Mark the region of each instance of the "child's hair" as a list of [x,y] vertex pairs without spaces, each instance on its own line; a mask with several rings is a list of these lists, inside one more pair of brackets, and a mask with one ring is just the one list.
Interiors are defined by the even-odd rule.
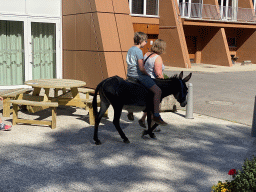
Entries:
[[137,45],[138,45],[144,41],[145,41],[149,38],[148,37],[144,32],[135,32],[134,37],[134,44]]
[[160,55],[161,54],[165,52],[166,47],[166,43],[165,41],[161,39],[157,39],[156,42],[155,40],[151,48],[151,51]]

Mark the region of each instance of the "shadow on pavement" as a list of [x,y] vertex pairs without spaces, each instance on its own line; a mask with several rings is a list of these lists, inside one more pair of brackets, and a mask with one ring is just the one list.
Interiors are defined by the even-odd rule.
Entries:
[[[39,141],[26,144],[26,142],[20,143],[15,140],[25,137],[26,132],[19,133],[21,138],[15,138],[0,131],[0,137],[8,137],[9,143],[0,142],[1,149],[0,156],[1,185],[0,191],[107,191],[169,191],[186,192],[190,191],[201,192],[210,191],[212,185],[218,183],[216,181],[229,179],[227,174],[230,169],[241,169],[245,157],[251,157],[256,140],[250,137],[250,130],[243,125],[235,124],[224,126],[217,123],[203,123],[199,125],[170,124],[169,126],[163,127],[161,133],[156,133],[157,139],[141,139],[142,129],[137,122],[127,122],[126,113],[122,113],[121,127],[131,142],[130,144],[124,144],[121,139],[110,119],[104,119],[99,128],[99,138],[103,144],[97,147],[92,141],[94,126],[81,127],[81,124],[60,125],[57,130],[51,131],[44,127],[39,128],[48,130],[34,134],[34,139]],[[27,128],[31,132],[39,131],[32,126]]]

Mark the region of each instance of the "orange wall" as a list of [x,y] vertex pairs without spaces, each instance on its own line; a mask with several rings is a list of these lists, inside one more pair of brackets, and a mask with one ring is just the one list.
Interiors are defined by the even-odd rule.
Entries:
[[245,8],[249,8],[253,9],[253,5],[252,0],[238,0],[238,7]]
[[237,57],[239,57],[238,61],[241,62],[245,61],[246,60],[250,60],[253,62],[251,63],[256,63],[256,58],[255,54],[256,46],[256,31],[253,29],[245,29],[241,30],[238,30],[237,35]]
[[172,66],[177,67],[190,68],[191,66],[188,53],[185,37],[183,29],[182,22],[178,15],[179,14],[177,1],[163,0],[161,0],[160,3],[159,9],[160,19],[159,34],[159,38],[165,40],[167,44],[166,51],[166,53],[162,55],[163,61],[166,66]]
[[205,27],[204,31],[206,35],[207,36],[203,36],[201,44],[202,46],[202,63],[211,64],[213,64],[225,66],[232,66],[231,58],[229,54],[229,50],[228,45],[226,39],[226,35],[224,29],[224,28],[217,29],[215,28],[210,28],[206,29]]
[[218,5],[218,0],[204,0],[203,3],[206,4],[214,5]]
[[96,0],[63,0],[63,78],[69,78],[82,80],[86,82],[88,87],[95,88],[99,82],[108,77],[118,75],[124,78],[126,77],[126,64],[125,59],[127,51],[133,44],[133,27],[127,0],[106,0],[102,1]]

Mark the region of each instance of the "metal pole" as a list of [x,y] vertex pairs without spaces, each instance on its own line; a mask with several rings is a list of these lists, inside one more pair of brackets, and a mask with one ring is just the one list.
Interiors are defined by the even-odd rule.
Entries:
[[193,87],[192,83],[188,83],[188,90],[187,101],[186,110],[186,114],[185,118],[189,119],[193,119]]
[[256,97],[255,97],[254,112],[253,117],[252,128],[251,135],[252,137],[256,137]]

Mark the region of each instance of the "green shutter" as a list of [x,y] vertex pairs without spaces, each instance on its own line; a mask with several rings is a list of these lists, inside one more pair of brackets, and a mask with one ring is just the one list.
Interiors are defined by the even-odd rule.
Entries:
[[0,20],[0,85],[2,86],[15,85],[22,85],[24,82],[24,68],[25,63],[24,60],[24,35],[23,33],[24,29],[23,22],[19,21],[10,21]]
[[32,64],[32,73],[33,79],[43,79],[56,78],[56,24],[52,23],[44,23],[33,22],[31,23],[32,41],[32,55],[33,59]]

